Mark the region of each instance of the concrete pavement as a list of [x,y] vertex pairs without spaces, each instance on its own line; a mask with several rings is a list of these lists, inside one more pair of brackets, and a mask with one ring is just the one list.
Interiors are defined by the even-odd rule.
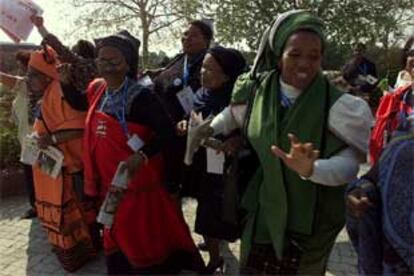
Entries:
[[[68,273],[63,270],[48,244],[45,232],[42,228],[37,219],[29,220],[22,220],[18,217],[28,208],[27,200],[25,196],[13,197],[0,200],[0,276],[13,275],[13,276],[24,275],[101,275],[106,274],[106,269],[104,263],[104,258],[102,254],[73,274]],[[339,235],[330,258],[327,275],[353,275],[357,274],[356,267],[356,256],[345,231],[342,231]],[[238,271],[239,243],[222,244],[222,251],[226,261],[226,274],[235,275]],[[183,209],[188,223],[192,227],[194,223],[196,202],[192,200],[189,200],[184,203]],[[198,242],[202,240],[201,236],[193,233],[194,239]],[[206,261],[208,260],[207,254],[203,253]]]

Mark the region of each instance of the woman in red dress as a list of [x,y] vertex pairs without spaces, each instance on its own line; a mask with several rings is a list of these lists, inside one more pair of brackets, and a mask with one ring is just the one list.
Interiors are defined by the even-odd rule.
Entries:
[[[96,40],[98,55],[96,62],[99,73],[103,78],[94,80],[88,87],[89,108],[85,129],[85,193],[96,198],[101,203],[109,192],[114,191],[110,184],[121,161],[127,162],[129,182],[115,213],[112,226],[104,228],[104,246],[109,274],[170,274],[177,273],[183,269],[201,270],[204,265],[191,237],[189,230],[176,205],[165,189],[164,185],[164,170],[162,157],[160,153],[163,144],[174,135],[174,129],[165,110],[151,89],[142,85],[136,80],[138,59],[138,50],[140,42],[126,31]],[[136,145],[131,147],[131,142]]]

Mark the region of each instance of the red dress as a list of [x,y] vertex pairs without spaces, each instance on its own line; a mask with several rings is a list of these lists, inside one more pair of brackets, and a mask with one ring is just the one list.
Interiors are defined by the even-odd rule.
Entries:
[[[105,253],[109,255],[119,250],[125,255],[133,266],[140,267],[146,267],[161,263],[176,251],[196,252],[197,250],[187,226],[175,203],[171,198],[163,186],[164,176],[163,160],[160,153],[150,157],[147,164],[141,166],[129,184],[124,196],[117,210],[112,228],[104,231],[104,245]],[[100,80],[92,82],[88,90],[90,96],[90,106],[86,120],[84,144],[85,152],[85,194],[92,196],[97,196],[103,201],[110,185],[113,176],[120,161],[124,161],[133,153],[127,144],[127,139],[119,122],[109,115],[97,110],[97,105],[106,88],[106,84]],[[146,143],[150,142],[154,134],[152,130],[145,126],[134,123],[128,123],[129,134],[136,134]]]

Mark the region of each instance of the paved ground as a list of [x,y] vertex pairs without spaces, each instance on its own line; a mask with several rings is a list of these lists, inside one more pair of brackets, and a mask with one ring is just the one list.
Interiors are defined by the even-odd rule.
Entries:
[[[45,233],[37,220],[20,220],[19,216],[25,211],[28,206],[25,197],[13,197],[0,200],[0,276],[7,275],[70,275],[61,268],[57,260],[51,251],[47,241]],[[356,258],[345,231],[342,231],[337,240],[329,262],[327,275],[356,275]],[[239,243],[234,243],[227,245],[223,245],[222,250],[226,260],[226,274],[232,275],[237,274],[239,247]],[[75,275],[100,275],[105,274],[105,269],[103,256],[101,254],[97,259],[89,263],[79,270]],[[194,213],[196,205],[195,201],[187,201],[184,205],[184,210],[186,218],[190,225],[193,225],[194,219]],[[202,238],[194,233],[194,239],[199,242]],[[204,255],[206,261],[208,260],[207,255]]]

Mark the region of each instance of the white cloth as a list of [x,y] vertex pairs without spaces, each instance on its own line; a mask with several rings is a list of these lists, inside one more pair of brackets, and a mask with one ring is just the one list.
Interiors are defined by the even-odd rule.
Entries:
[[317,159],[314,163],[313,173],[308,179],[315,183],[327,186],[338,186],[346,184],[356,179],[359,169],[359,164],[363,162],[364,156],[350,146],[341,151],[337,154],[327,159]]
[[412,83],[411,77],[407,71],[403,70],[398,73],[398,74],[395,85],[394,84],[394,89],[396,89],[403,86],[406,86]]
[[[355,179],[358,173],[359,165],[365,161],[365,157],[368,150],[368,143],[371,129],[374,119],[367,103],[361,99],[345,93],[334,104],[331,108],[328,117],[328,124],[329,130],[350,146],[328,159],[319,159],[315,161],[313,173],[308,179],[315,183],[327,186],[338,186],[343,185]],[[247,109],[247,105],[238,105],[229,107],[224,110],[214,118],[210,126],[215,130],[213,134],[228,133],[237,128],[241,127],[244,123],[238,118],[244,118]],[[281,86],[285,94],[293,104],[299,95],[296,90],[285,84],[281,80]]]
[[328,128],[339,138],[349,145],[355,148],[364,154],[368,151],[370,132],[375,120],[367,103],[363,100],[347,93],[344,93],[333,105],[330,110],[328,120]]
[[28,134],[32,132],[32,127],[29,123],[29,99],[27,85],[25,79],[19,76],[12,90],[12,94],[14,92],[16,96],[12,104],[12,118],[14,122],[17,126],[17,131],[18,139],[21,145],[25,144],[24,143],[24,139]]
[[214,130],[214,135],[221,134],[227,135],[233,131],[233,130],[238,128],[242,128],[246,111],[246,105],[233,105],[226,108],[220,113],[214,117],[210,125]]
[[302,92],[298,89],[286,83],[281,79],[280,80],[280,88],[282,93],[288,98],[290,103],[293,105],[294,103],[301,93]]

